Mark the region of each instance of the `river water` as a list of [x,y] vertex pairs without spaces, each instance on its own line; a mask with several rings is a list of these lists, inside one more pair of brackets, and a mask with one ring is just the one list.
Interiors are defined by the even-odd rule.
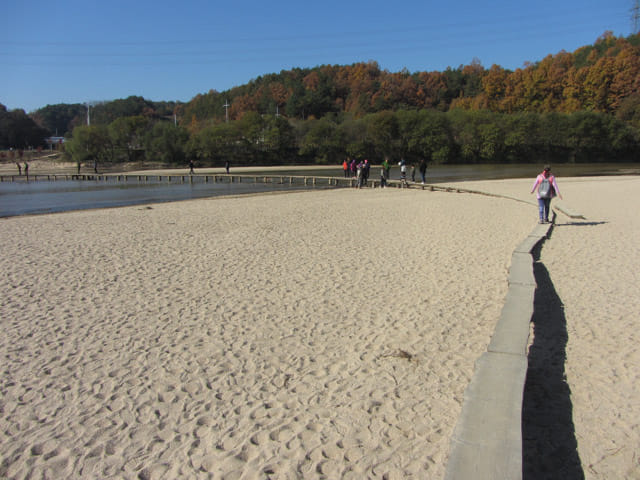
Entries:
[[[299,189],[326,188],[300,185],[248,183],[218,183],[199,181],[183,183],[150,182],[144,183],[115,183],[100,181],[27,181],[0,182],[0,217],[21,215],[50,213],[74,210],[114,207],[201,198]],[[535,178],[541,167],[534,165],[440,165],[428,167],[427,183],[436,183],[516,178]],[[553,170],[557,177],[607,175],[640,175],[640,163],[630,164],[586,164],[554,165]],[[283,170],[264,172],[269,175],[342,176],[342,168],[299,171],[283,167]],[[392,166],[391,179],[400,178],[399,167]],[[370,176],[377,179],[379,175],[379,167],[373,167]],[[416,181],[421,179],[416,171]],[[408,177],[412,174],[409,168]]]

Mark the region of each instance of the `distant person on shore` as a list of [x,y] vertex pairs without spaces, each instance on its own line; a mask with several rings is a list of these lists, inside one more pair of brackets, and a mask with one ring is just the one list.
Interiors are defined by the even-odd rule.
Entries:
[[352,177],[356,177],[357,169],[357,163],[355,158],[351,159],[350,168],[351,175]]
[[77,173],[79,176],[81,169],[81,163],[79,160],[77,163]]
[[390,178],[390,165],[388,159],[388,157],[385,157],[382,163],[382,167],[385,171],[385,178],[388,179]]
[[225,169],[227,174],[231,173],[230,172],[230,163],[227,159],[225,162]]
[[531,195],[536,191],[539,213],[539,223],[549,223],[550,206],[552,198],[553,198],[557,195],[561,199],[563,198],[558,187],[555,176],[551,174],[551,166],[546,165],[543,171],[536,178],[531,190]]
[[385,188],[387,184],[387,172],[383,165],[380,171],[380,184],[381,188]]
[[426,159],[422,159],[420,164],[419,169],[421,176],[423,186],[424,185],[426,181],[427,162]]
[[18,166],[19,176],[23,175],[22,174],[22,167],[19,162],[16,162],[17,168]]
[[349,174],[349,157],[347,157],[343,162],[343,174],[345,178],[347,178]]
[[397,164],[400,166],[400,173],[401,171],[400,179],[403,185],[406,185],[406,173],[407,169],[406,167],[406,163],[404,159],[400,159],[402,160]]
[[415,182],[415,171],[416,173],[415,163],[412,163],[411,168],[411,181],[414,182]]
[[24,165],[24,169],[25,175],[27,178],[28,179],[29,172],[28,174],[29,166],[29,165],[25,160]]
[[193,160],[190,160],[189,163],[189,167],[190,169],[189,174],[194,174],[194,164]]
[[362,174],[363,186],[366,186],[370,173],[370,163],[367,158],[364,161]]

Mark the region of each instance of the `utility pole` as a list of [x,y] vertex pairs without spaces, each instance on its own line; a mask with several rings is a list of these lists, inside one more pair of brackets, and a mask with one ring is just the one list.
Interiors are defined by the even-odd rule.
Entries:
[[631,9],[633,28],[633,34],[637,34],[640,33],[640,27],[639,29],[640,21],[640,0],[635,0],[634,5]]
[[222,106],[225,108],[226,122],[227,124],[229,121],[228,112],[228,108],[231,106],[228,104],[228,100],[226,100],[224,105]]
[[90,103],[88,103],[86,104],[87,110],[87,126],[90,126]]

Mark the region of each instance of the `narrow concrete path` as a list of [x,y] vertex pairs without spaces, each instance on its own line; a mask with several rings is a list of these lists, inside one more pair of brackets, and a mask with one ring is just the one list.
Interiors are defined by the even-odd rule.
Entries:
[[[534,311],[534,299],[537,286],[534,274],[534,250],[546,239],[553,224],[537,224],[533,230],[514,250],[508,277],[508,289],[503,308],[487,350],[477,360],[473,377],[465,392],[462,411],[451,439],[450,453],[445,476],[447,480],[491,480],[502,479],[517,480],[523,477],[522,424],[523,396],[528,364],[527,353],[531,321]],[[555,205],[554,209],[571,218],[585,218],[581,215]],[[556,212],[552,215],[555,222]],[[473,191],[467,193],[483,193]]]

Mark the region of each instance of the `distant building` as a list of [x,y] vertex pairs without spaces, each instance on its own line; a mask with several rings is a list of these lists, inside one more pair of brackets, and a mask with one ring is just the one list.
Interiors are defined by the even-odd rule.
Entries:
[[65,137],[53,136],[51,137],[44,138],[47,145],[51,148],[52,148],[57,145],[61,145],[65,143]]

